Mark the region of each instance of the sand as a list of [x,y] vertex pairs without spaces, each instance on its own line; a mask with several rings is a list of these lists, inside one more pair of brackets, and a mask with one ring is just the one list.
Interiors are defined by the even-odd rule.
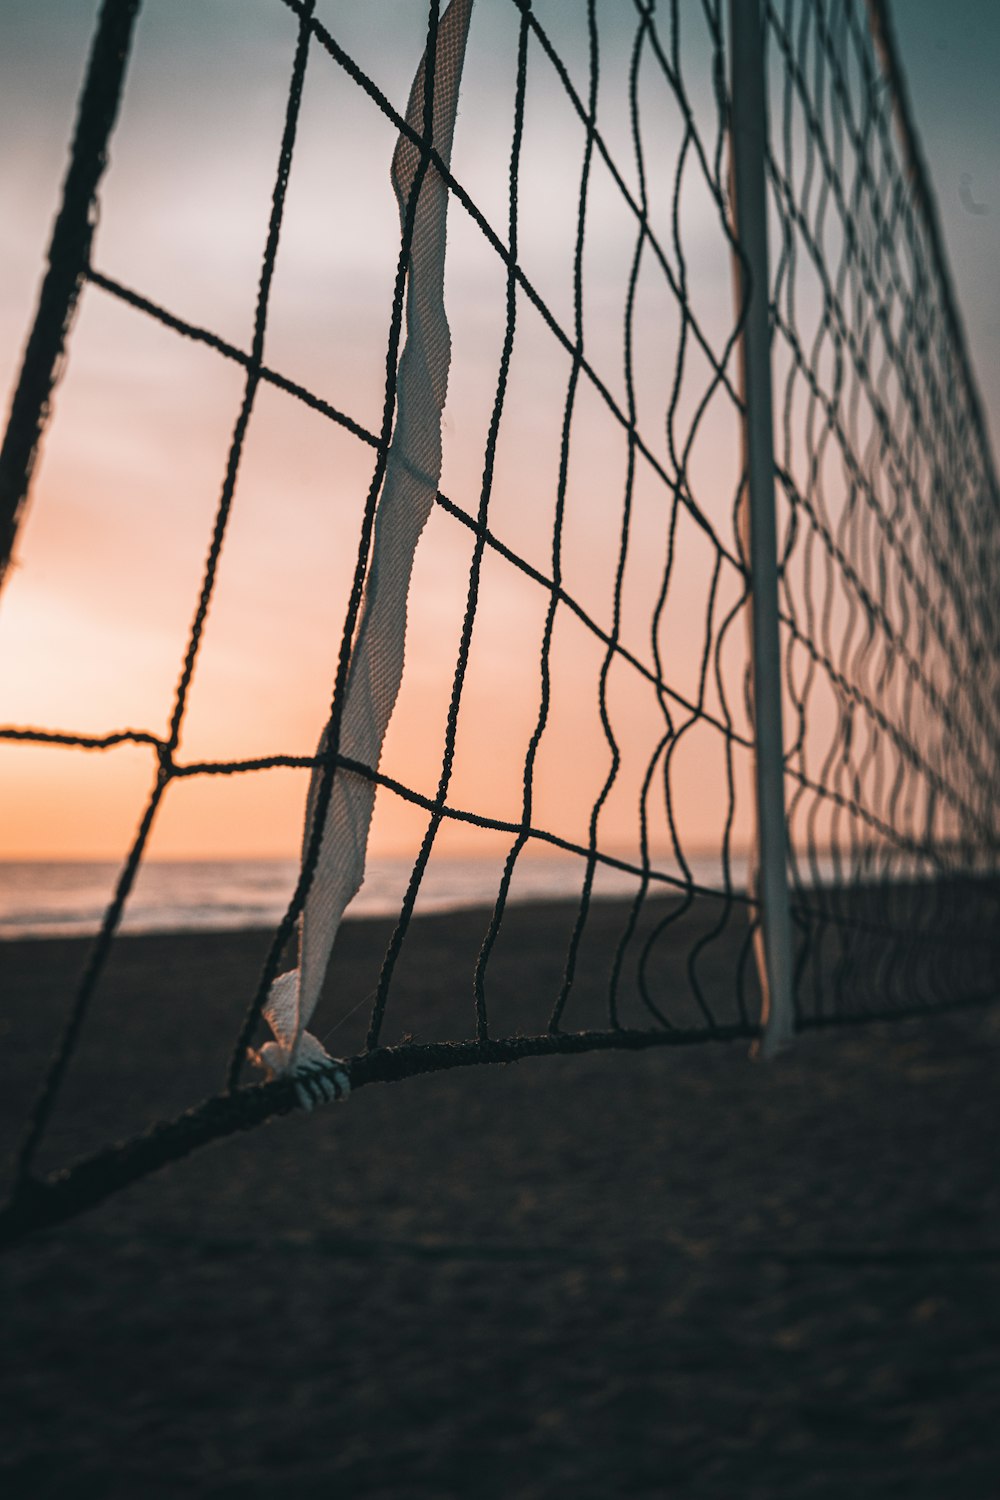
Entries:
[[[997,1175],[1000,1007],[807,1035],[773,1066],[749,1062],[744,1042],[535,1060],[372,1086],[309,1117],[299,1114],[205,1150],[0,1258],[4,1321],[0,1478],[5,1496],[46,1496],[710,1497],[869,1497],[994,1500],[1000,1490],[1000,1190]],[[47,1167],[213,1092],[268,938],[258,933],[121,940],[43,1154]],[[85,948],[80,942],[23,942],[0,949],[4,1013],[0,1071],[4,1144],[11,1144]],[[470,959],[482,935],[483,914],[455,914],[419,922],[387,1021],[385,1040],[471,1034]],[[523,910],[498,961],[497,1006],[514,1029],[543,1017],[561,968],[567,911]],[[388,928],[378,921],[347,926],[322,1023],[330,1025],[373,988]],[[365,1005],[329,1041],[345,1053],[361,1044]],[[721,980],[739,956],[737,929],[711,959]],[[581,969],[584,992],[600,968],[592,953]]]

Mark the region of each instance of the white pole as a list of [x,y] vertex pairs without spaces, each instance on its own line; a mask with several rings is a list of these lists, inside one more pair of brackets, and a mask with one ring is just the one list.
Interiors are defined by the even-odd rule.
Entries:
[[740,376],[745,407],[743,420],[745,485],[741,505],[741,519],[749,562],[752,611],[751,642],[757,825],[757,854],[754,884],[760,907],[757,959],[763,995],[761,1056],[771,1057],[791,1040],[794,1030],[791,926],[787,874],[787,835],[784,795],[781,666],[778,615],[778,584],[768,292],[767,207],[765,165],[767,130],[762,20],[758,0],[730,0],[732,192],[736,236],[744,259],[734,256],[737,310],[747,309],[741,337]]

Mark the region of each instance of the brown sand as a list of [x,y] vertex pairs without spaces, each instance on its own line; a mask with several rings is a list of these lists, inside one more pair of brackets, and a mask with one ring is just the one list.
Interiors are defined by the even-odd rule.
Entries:
[[[999,1008],[807,1036],[773,1066],[749,1063],[743,1043],[535,1060],[372,1087],[311,1117],[297,1115],[200,1153],[0,1259],[4,1304],[2,1493],[12,1497],[260,1496],[497,1497],[904,1497],[908,1500],[996,1500],[1000,1490],[1000,1189],[997,1181]],[[267,942],[263,934],[122,940],[69,1079],[42,1165],[52,1165],[217,1089],[226,1051]],[[21,942],[0,950],[5,1013],[0,1062],[4,1141],[12,1141],[85,949],[78,943]],[[482,934],[482,913],[419,922],[384,1040],[470,1034],[469,960]],[[561,966],[564,911],[521,911],[503,960],[510,1025],[539,1020]],[[346,927],[324,1025],[371,989],[386,936],[383,922]],[[330,1039],[335,1051],[356,1050],[365,1008]]]

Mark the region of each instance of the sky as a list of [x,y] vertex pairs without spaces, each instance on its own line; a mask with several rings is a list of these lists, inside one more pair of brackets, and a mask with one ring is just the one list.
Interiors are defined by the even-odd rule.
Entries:
[[[88,287],[0,614],[0,722],[99,733],[166,728],[242,384],[240,369]],[[294,20],[277,0],[145,0],[104,189],[94,259],[99,269],[242,348],[247,348],[295,36]],[[312,753],[325,720],[373,455],[366,445],[271,387],[258,396],[180,750],[185,761]],[[398,243],[398,220],[387,173],[396,131],[324,54],[311,56],[267,329],[266,362],[374,431],[380,426],[388,316]],[[911,1],[895,6],[900,46],[995,444],[1000,410],[1000,311],[994,289],[1000,254],[1000,96],[991,70],[1000,51],[1000,16],[989,3]],[[88,0],[5,0],[0,20],[0,384],[10,392],[32,310],[96,6]],[[488,552],[459,728],[452,803],[500,818],[520,817],[523,759],[537,714],[545,591]],[[117,857],[126,846],[151,785],[150,753],[133,746],[99,754],[0,743],[0,857]],[[430,796],[435,788],[472,548],[469,530],[435,510],[416,557],[403,690],[384,751],[383,770]],[[495,536],[548,575],[568,358],[522,297],[489,516]],[[446,298],[453,343],[441,489],[467,512],[476,510],[503,329],[504,267],[466,214],[451,207]],[[572,327],[572,254],[582,134],[545,58],[530,54],[521,189],[521,263],[563,327]],[[604,649],[567,610],[559,610],[553,649],[553,706],[537,763],[537,821],[581,843],[609,761],[596,703]],[[306,772],[282,770],[174,784],[152,834],[154,857],[291,855],[300,839]],[[628,453],[621,427],[585,380],[573,422],[563,565],[565,587],[603,628],[610,629]],[[504,238],[517,16],[506,0],[477,0],[454,149],[454,171]],[[584,271],[587,354],[623,410],[622,293],[634,247],[634,225],[602,167],[595,168]],[[317,13],[401,112],[423,47],[423,0],[325,0]],[[601,818],[602,843],[635,850],[639,785],[665,716],[651,688],[617,660],[608,679],[608,702],[623,761]],[[661,631],[669,682],[695,698],[714,552],[683,512],[675,540],[677,564]],[[651,464],[638,461],[623,595],[622,642],[652,666],[648,626],[666,556],[664,489]],[[730,262],[697,171],[685,171],[679,220],[693,306],[717,349],[731,326]],[[634,336],[639,431],[661,434],[681,324],[647,259],[640,277]],[[681,838],[694,849],[717,845],[725,811],[726,768],[719,734],[695,725],[672,765]],[[728,543],[739,464],[733,409],[713,401],[690,456],[691,490]],[[629,6],[601,5],[601,128],[633,191],[638,191],[623,88],[633,28]],[[699,125],[715,127],[699,8],[681,5],[681,55]],[[583,7],[563,0],[536,5],[581,92],[587,88]],[[422,834],[424,814],[380,792],[371,844],[375,853],[404,854]],[[681,121],[648,63],[640,81],[646,136],[676,155]],[[683,432],[708,378],[697,351],[688,351],[676,418]],[[651,221],[670,245],[672,176],[650,173]],[[447,827],[443,853],[494,850],[506,839]],[[750,763],[737,751],[737,841],[747,837]],[[725,643],[727,682],[737,683],[746,649],[739,620]],[[736,574],[722,567],[719,610],[737,602]],[[727,708],[745,730],[743,699],[733,690]],[[705,703],[720,714],[718,688],[710,679]],[[662,814],[651,837],[669,842]]]

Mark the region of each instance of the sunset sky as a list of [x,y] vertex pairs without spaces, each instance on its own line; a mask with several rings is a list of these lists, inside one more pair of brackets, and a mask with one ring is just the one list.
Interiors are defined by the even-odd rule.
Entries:
[[[0,723],[89,732],[166,728],[243,381],[241,368],[87,287],[12,573],[0,605]],[[96,267],[187,320],[247,349],[297,27],[277,0],[146,0],[103,190]],[[312,753],[326,717],[373,450],[267,385],[257,398],[216,592],[181,743],[183,761]],[[312,49],[267,330],[266,362],[374,431],[380,426],[387,328],[399,233],[388,171],[396,130],[322,52]],[[1000,99],[995,80],[1000,18],[991,3],[896,4],[899,40],[995,444],[1000,410]],[[0,379],[9,394],[31,316],[96,5],[86,0],[7,0],[0,12]],[[520,817],[522,762],[537,712],[544,590],[487,552],[451,801],[511,821]],[[150,788],[150,752],[133,746],[99,754],[0,743],[0,857],[117,857],[126,846]],[[437,509],[416,555],[405,682],[382,762],[387,773],[433,795],[472,550],[471,532]],[[523,296],[489,518],[494,535],[547,575],[568,359]],[[503,329],[504,267],[462,209],[451,205],[446,297],[453,342],[441,489],[466,511],[475,512]],[[572,253],[583,134],[538,46],[530,54],[521,186],[521,264],[564,327],[572,328]],[[293,855],[298,847],[307,772],[279,770],[173,785],[150,847],[159,857]],[[552,713],[538,760],[538,822],[581,843],[609,758],[596,707],[603,647],[563,610],[554,639]],[[601,627],[609,629],[628,449],[620,426],[583,381],[573,424],[563,583]],[[518,13],[504,0],[476,0],[456,136],[453,169],[504,239]],[[586,352],[622,409],[626,404],[621,348],[624,292],[636,231],[605,170],[594,167],[585,270]],[[427,11],[421,0],[321,1],[316,12],[402,113],[423,42]],[[634,850],[639,785],[664,717],[651,687],[619,661],[609,677],[609,707],[624,750],[620,776],[601,819],[602,842]],[[624,592],[622,642],[652,666],[647,630],[665,558],[665,488],[640,457]],[[696,526],[682,514],[676,542],[679,564],[664,621],[668,682],[695,697],[713,552]],[[731,326],[731,268],[712,203],[694,171],[685,175],[681,222],[693,304],[718,350]],[[659,453],[679,330],[676,306],[645,262],[635,322],[638,425]],[[688,735],[673,767],[682,836],[695,849],[716,843],[724,812],[721,737],[699,726]],[[691,456],[691,490],[728,545],[740,447],[732,406],[715,401]],[[624,86],[635,20],[629,5],[602,4],[600,128],[631,187],[635,180]],[[536,4],[582,95],[586,93],[586,35],[580,4]],[[671,166],[681,134],[677,109],[648,61],[641,79],[646,149],[659,140]],[[703,27],[682,4],[682,61],[700,126],[715,129]],[[426,816],[380,793],[373,835],[374,852],[404,853],[421,834]],[[669,244],[672,170],[656,178],[649,161],[653,224]],[[677,418],[682,434],[705,384],[707,365],[691,354]],[[507,841],[447,829],[443,852],[475,852]],[[749,765],[738,756],[738,841],[747,832]],[[746,641],[738,620],[725,659],[736,684]],[[739,598],[735,573],[723,566],[719,612]],[[745,730],[743,699],[734,691],[729,711]]]

